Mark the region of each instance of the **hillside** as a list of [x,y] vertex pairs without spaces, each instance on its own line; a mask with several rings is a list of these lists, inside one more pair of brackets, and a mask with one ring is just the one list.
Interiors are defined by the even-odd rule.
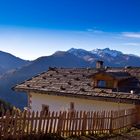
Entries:
[[30,62],[19,58],[14,56],[15,55],[12,55],[8,53],[1,51],[0,52],[0,74],[2,74],[6,72],[7,71],[14,69],[16,69],[25,65],[29,64]]

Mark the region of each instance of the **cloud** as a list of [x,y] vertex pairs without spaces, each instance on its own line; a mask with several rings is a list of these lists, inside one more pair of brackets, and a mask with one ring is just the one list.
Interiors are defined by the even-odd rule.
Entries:
[[130,42],[126,43],[125,43],[122,45],[129,46],[140,46],[140,43]]
[[133,38],[137,38],[140,39],[140,32],[124,32],[121,34],[125,37]]
[[104,31],[95,29],[90,28],[86,30],[89,32],[98,33],[104,33]]

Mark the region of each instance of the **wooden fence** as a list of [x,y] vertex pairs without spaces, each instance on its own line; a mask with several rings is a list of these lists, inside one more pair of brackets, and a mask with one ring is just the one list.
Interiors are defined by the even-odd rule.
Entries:
[[57,134],[62,136],[66,136],[77,135],[96,133],[95,134],[120,132],[121,131],[130,127],[136,123],[136,110],[134,109],[127,109],[129,110],[112,111],[84,112],[86,111],[65,112],[49,112],[46,114],[42,112],[29,112],[25,111],[23,112],[13,111],[12,113],[8,112],[3,116],[0,119],[0,136],[4,138],[10,137],[11,138],[19,138],[23,136],[30,135],[40,135],[50,133]]

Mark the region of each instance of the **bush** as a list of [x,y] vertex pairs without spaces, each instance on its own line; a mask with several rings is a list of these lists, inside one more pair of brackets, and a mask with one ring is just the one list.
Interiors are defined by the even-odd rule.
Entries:
[[8,110],[11,111],[13,110],[13,106],[9,103],[4,101],[5,100],[0,99],[0,116]]

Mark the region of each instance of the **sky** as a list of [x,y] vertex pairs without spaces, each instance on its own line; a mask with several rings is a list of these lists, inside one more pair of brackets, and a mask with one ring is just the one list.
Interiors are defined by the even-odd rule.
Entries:
[[25,59],[32,60],[37,58],[41,56],[45,56],[50,55],[59,50],[65,51],[71,48],[82,48],[88,50],[92,50],[98,48],[108,48],[121,51],[124,53],[131,54],[140,55],[140,0],[0,0],[0,50],[11,53],[16,56]]

